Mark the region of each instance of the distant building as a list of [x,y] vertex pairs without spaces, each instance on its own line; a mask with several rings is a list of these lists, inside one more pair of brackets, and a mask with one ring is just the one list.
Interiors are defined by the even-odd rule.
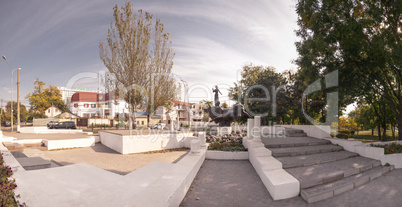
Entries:
[[62,110],[57,107],[53,105],[52,106],[46,109],[45,111],[45,115],[50,118],[56,117],[57,116],[61,114],[62,114]]
[[88,89],[82,88],[70,89],[63,87],[58,87],[62,96],[62,99],[65,104],[68,105],[71,100],[71,97],[77,92],[93,92],[98,93],[101,91],[96,91]]
[[161,121],[165,123],[169,126],[173,123],[174,127],[189,125],[189,121],[191,125],[202,125],[205,113],[204,113],[203,109],[200,104],[196,103],[189,103],[181,101],[174,100],[173,103],[173,108],[169,111],[165,108],[164,107],[160,107],[157,109],[155,114],[161,116]]
[[129,113],[128,105],[125,101],[120,99],[114,100],[110,93],[85,92],[77,92],[72,95],[70,103],[67,105],[70,111],[74,114],[81,117],[94,117],[109,118],[113,118],[117,115],[121,113]]

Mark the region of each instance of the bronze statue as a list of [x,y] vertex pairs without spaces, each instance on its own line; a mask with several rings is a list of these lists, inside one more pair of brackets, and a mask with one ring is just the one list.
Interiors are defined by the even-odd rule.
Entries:
[[207,113],[208,113],[211,120],[210,122],[214,121],[214,122],[219,124],[220,127],[226,126],[230,126],[230,125],[234,120],[235,118],[239,118],[243,116],[247,116],[250,117],[250,116],[245,110],[243,105],[239,103],[237,103],[230,108],[228,109],[224,109],[219,106],[220,105],[219,98],[219,92],[222,96],[222,93],[219,91],[218,86],[214,86],[216,88],[211,90],[215,93],[214,102],[215,100],[215,106],[211,107],[209,104],[207,108],[203,110]]
[[219,94],[218,94],[219,92],[222,96],[222,94],[218,88],[217,84],[215,87],[216,88],[211,90],[215,93],[215,100],[214,98],[215,104],[215,106],[219,107],[220,104],[219,99]]

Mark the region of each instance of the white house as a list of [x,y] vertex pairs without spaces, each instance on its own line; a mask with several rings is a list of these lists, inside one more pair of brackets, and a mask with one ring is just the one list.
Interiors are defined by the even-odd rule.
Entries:
[[73,94],[73,95],[69,104],[67,105],[70,111],[74,114],[81,117],[93,117],[110,118],[114,118],[118,114],[125,113],[129,112],[128,108],[128,104],[123,100],[117,98],[116,100],[112,97],[111,93],[84,92],[77,92]]
[[45,110],[45,115],[50,118],[56,117],[57,116],[61,114],[62,114],[62,110],[57,107],[53,105],[52,106]]

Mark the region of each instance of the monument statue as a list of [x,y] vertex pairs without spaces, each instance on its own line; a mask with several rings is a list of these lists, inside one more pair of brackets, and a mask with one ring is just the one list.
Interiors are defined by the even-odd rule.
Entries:
[[215,106],[219,107],[220,104],[219,99],[219,94],[218,94],[219,92],[222,96],[222,94],[218,88],[217,84],[215,87],[216,88],[211,90],[215,93],[215,96],[214,100],[215,102]]
[[243,116],[245,116],[250,117],[250,116],[245,110],[243,105],[239,103],[237,103],[230,108],[228,109],[224,109],[219,106],[220,105],[219,98],[219,93],[222,95],[217,86],[214,87],[216,88],[211,90],[215,93],[215,106],[211,107],[209,104],[207,108],[203,110],[207,113],[211,119],[210,123],[211,121],[215,122],[215,123],[219,124],[219,127],[230,127],[230,125],[234,120],[235,118],[239,118]]

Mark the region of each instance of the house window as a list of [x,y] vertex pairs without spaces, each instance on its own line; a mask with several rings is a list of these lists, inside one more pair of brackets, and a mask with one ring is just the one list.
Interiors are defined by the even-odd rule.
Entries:
[[84,107],[87,108],[89,107],[89,104],[84,104]]
[[193,112],[194,117],[196,113],[197,112]]
[[48,113],[50,113],[50,109],[49,108]]
[[202,116],[202,112],[199,112],[199,116]]
[[141,125],[144,125],[144,121],[140,122],[143,124]]
[[75,102],[74,107],[77,108],[78,106],[77,102],[76,104]]
[[168,124],[172,123],[171,122],[171,120],[168,120]]

